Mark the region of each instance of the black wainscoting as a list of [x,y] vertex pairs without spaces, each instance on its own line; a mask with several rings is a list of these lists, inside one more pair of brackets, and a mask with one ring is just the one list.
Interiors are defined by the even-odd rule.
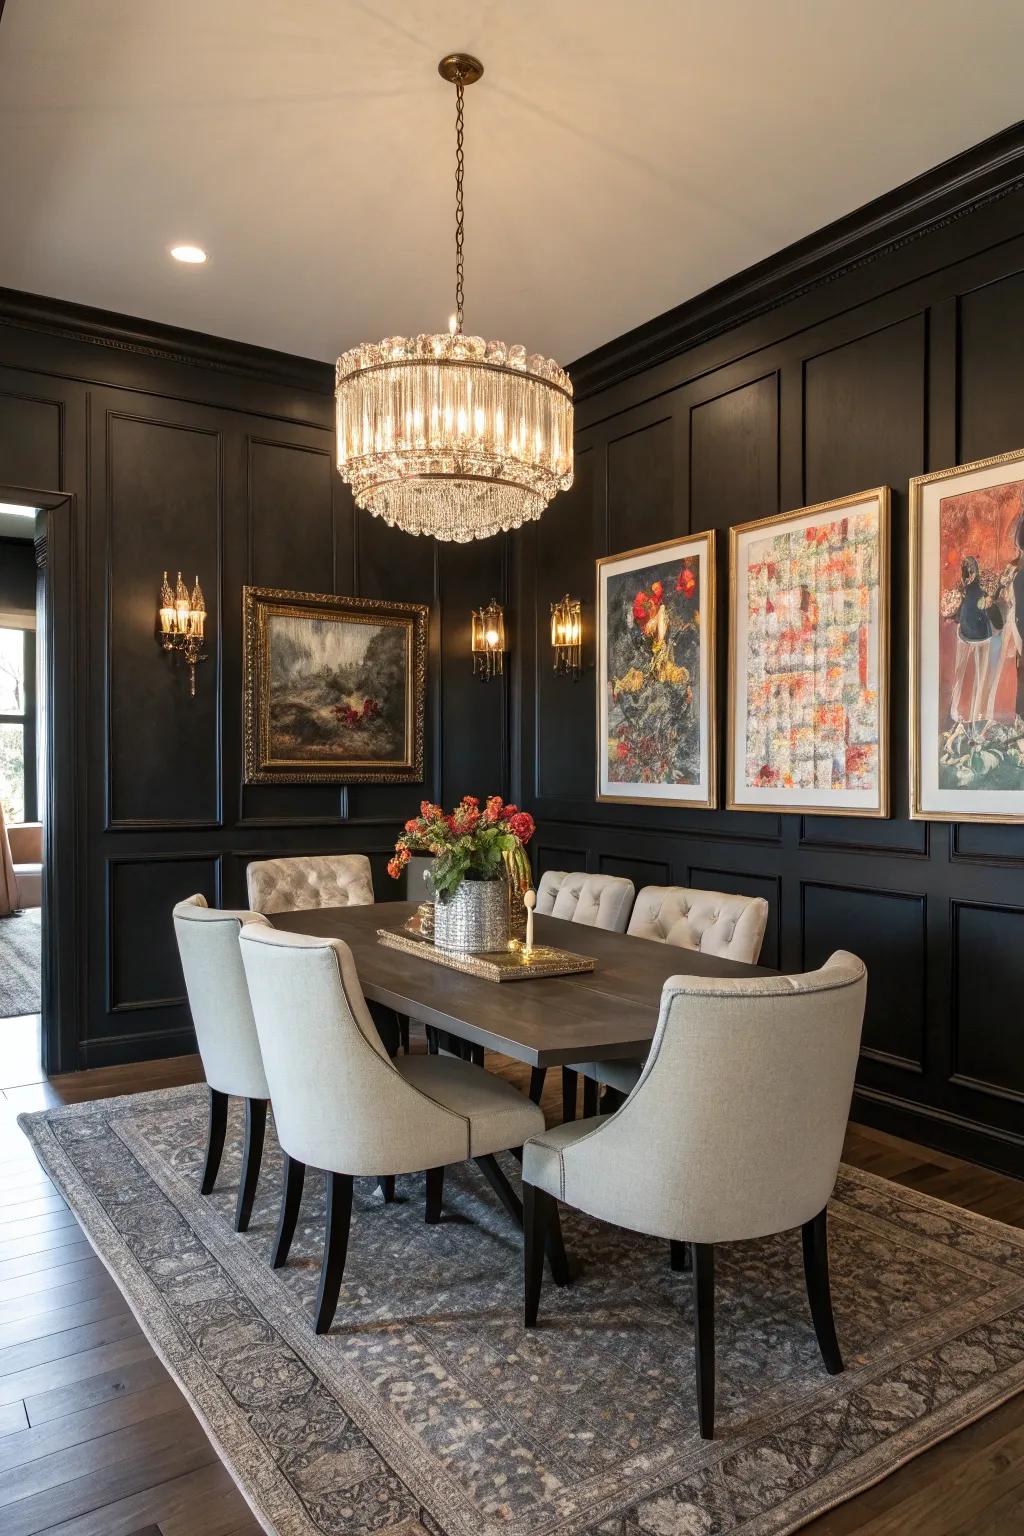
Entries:
[[[60,843],[55,855],[61,913],[58,1030],[47,1061],[51,1071],[145,1059],[192,1050],[194,1041],[168,913],[173,901],[196,891],[230,906],[244,906],[247,862],[275,854],[359,850],[370,855],[379,898],[401,895],[384,871],[394,837],[421,800],[508,790],[508,686],[475,681],[469,653],[469,609],[507,591],[508,541],[499,538],[467,550],[409,538],[355,511],[333,465],[333,379],[330,367],[31,296],[0,292],[0,489],[31,488],[56,512],[46,559],[59,633],[62,696],[55,717],[62,757]],[[424,785],[420,786],[243,786],[241,779],[241,587],[245,583],[428,602],[432,609]],[[194,701],[183,669],[169,662],[154,639],[155,607],[161,571],[180,567],[190,582],[198,571],[209,605],[210,659],[200,666]]]
[[[916,473],[1024,446],[1024,136],[1019,126],[735,280],[588,356],[571,368],[579,394],[576,485],[515,544],[515,599],[526,632],[514,717],[522,722],[513,785],[539,819],[538,866],[624,873],[639,884],[669,882],[761,894],[771,905],[763,958],[791,970],[817,965],[837,946],[862,953],[872,977],[855,1115],[904,1134],[1024,1175],[1024,827],[930,825],[907,819],[907,481]],[[720,530],[720,723],[724,725],[728,525],[882,484],[893,487],[894,568],[892,730],[893,818],[888,821],[602,805],[594,799],[594,559],[707,527]],[[586,672],[577,683],[552,676],[546,638],[549,604],[567,588],[584,599]]]

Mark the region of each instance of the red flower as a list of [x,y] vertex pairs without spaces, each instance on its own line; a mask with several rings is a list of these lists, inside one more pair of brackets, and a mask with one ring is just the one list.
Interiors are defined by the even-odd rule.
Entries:
[[515,804],[510,803],[505,805],[502,814],[502,819],[507,821],[518,813],[519,809]]
[[508,820],[509,829],[522,845],[528,843],[535,830],[534,818],[527,812],[519,811]]
[[405,831],[408,833],[417,833],[420,829],[419,819],[413,818],[406,821],[405,826]]
[[697,586],[697,579],[691,568],[687,565],[683,565],[680,570],[676,585],[676,590],[681,593],[688,599],[693,596]]
[[421,817],[427,820],[435,820],[444,815],[442,808],[439,806],[423,800],[420,806],[420,813]]
[[624,740],[619,740],[616,746],[616,757],[621,761],[629,757],[630,753],[630,749],[628,743]]
[[462,796],[461,805],[465,807],[478,808],[480,803],[479,798],[471,795]]
[[636,593],[633,604],[633,615],[635,622],[642,626],[646,624],[656,611],[657,606],[649,594],[643,591]]
[[503,802],[499,795],[488,796],[483,815],[483,821],[489,825],[501,819],[504,813]]
[[652,583],[651,592],[654,599],[660,604],[664,592],[663,584],[659,579]]
[[394,879],[399,878],[402,871],[403,866],[396,855],[388,862],[387,869],[389,876]]

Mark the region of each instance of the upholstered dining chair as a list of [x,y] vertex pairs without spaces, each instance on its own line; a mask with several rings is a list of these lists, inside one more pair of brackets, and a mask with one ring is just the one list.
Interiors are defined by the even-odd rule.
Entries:
[[174,905],[173,922],[198,1046],[210,1092],[210,1114],[208,1144],[200,1191],[208,1196],[214,1188],[223,1152],[229,1096],[241,1097],[245,1102],[245,1140],[235,1214],[235,1229],[242,1232],[248,1228],[261,1165],[269,1093],[238,944],[238,934],[244,926],[269,926],[265,917],[255,912],[209,909],[204,897],[200,893]]
[[826,1369],[834,1375],[844,1368],[833,1317],[829,1283],[826,1206],[835,1184],[854,1084],[865,1005],[866,970],[859,958],[839,950],[819,970],[802,975],[743,978],[670,977],[663,988],[657,1031],[642,1076],[623,1106],[613,1115],[560,1125],[531,1139],[524,1147],[523,1178],[525,1218],[525,1326],[537,1323],[545,1232],[560,1200],[597,1218],[668,1241],[673,1270],[692,1258],[699,1433],[710,1440],[714,1432],[714,1246],[801,1228],[805,1278],[813,1325]]
[[[252,862],[247,867],[246,875],[248,896],[252,909],[264,913],[331,907],[373,905],[374,899],[371,865],[364,854],[339,854],[334,855],[291,857]],[[392,1054],[400,1045],[409,1052],[409,1019],[380,1004],[370,1002],[369,1007],[379,1032]]]
[[[619,933],[626,930],[635,891],[633,882],[623,877],[579,872],[549,871],[542,874],[537,890],[536,913]],[[530,1097],[539,1104],[546,1077],[546,1069],[534,1068],[531,1072]],[[576,1096],[576,1079],[572,1069],[563,1069],[563,1104],[568,1098],[567,1075],[571,1078],[573,1104]]]
[[370,861],[364,854],[333,854],[319,856],[287,857],[251,862],[246,871],[248,897],[252,910],[266,914],[312,908],[373,904],[374,898]]
[[[426,1171],[428,1224],[440,1220],[445,1165],[472,1159],[519,1224],[523,1207],[496,1160],[495,1153],[517,1147],[545,1125],[542,1112],[510,1084],[459,1058],[418,1055],[391,1061],[367,1011],[350,948],[345,943],[251,925],[240,930],[240,948],[272,1100],[275,1125],[286,1167],[273,1267],[284,1265],[295,1230],[307,1164],[325,1170],[327,1209],[325,1241],[315,1319],[316,1333],[328,1332],[337,1306],[348,1246],[354,1178],[388,1176]],[[568,1280],[560,1232],[551,1228],[549,1248],[556,1281]]]
[[[758,961],[770,909],[764,898],[681,887],[645,886],[637,896],[626,932],[630,935],[752,964]],[[575,1119],[577,1092],[576,1073],[584,1077],[584,1116],[597,1113],[599,1088],[608,1086],[620,1094],[628,1094],[637,1083],[643,1068],[643,1060],[633,1058],[596,1063],[577,1063],[563,1070],[563,1120]]]

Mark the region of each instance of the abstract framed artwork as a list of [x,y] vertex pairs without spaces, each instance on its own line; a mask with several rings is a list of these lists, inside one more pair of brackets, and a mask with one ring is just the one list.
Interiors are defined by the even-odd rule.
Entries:
[[1024,823],[1024,449],[914,478],[910,484],[911,817],[916,819]]
[[889,560],[890,491],[883,486],[730,529],[730,623],[727,808],[874,817],[889,815],[888,700],[890,589]]
[[245,783],[414,783],[422,781],[428,611],[425,605],[245,586],[243,593]]
[[712,808],[717,801],[715,722],[715,535],[711,531],[601,559],[597,563],[597,716],[598,752],[597,797],[599,801]]

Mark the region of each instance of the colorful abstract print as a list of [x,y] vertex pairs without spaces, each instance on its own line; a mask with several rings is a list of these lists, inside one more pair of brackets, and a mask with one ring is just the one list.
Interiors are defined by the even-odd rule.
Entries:
[[700,699],[701,589],[699,557],[693,557],[660,561],[640,570],[610,576],[607,583],[607,777],[611,783],[688,786],[701,783]]
[[939,695],[938,783],[944,789],[1021,791],[1024,786],[1024,482],[1015,481],[940,499]]
[[767,789],[876,791],[879,783],[879,515],[873,510],[754,538],[747,545],[746,745],[745,771],[747,787]]

